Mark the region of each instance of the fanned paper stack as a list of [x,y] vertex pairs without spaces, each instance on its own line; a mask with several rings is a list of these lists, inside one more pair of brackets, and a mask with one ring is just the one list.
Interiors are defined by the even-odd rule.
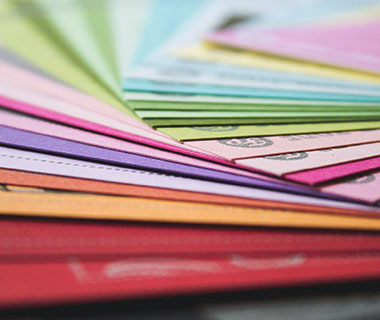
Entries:
[[7,308],[193,294],[238,290],[348,282],[380,278],[380,88],[380,2],[371,0],[236,1],[206,0],[179,1],[175,0],[2,0],[0,4],[0,274],[0,308]]

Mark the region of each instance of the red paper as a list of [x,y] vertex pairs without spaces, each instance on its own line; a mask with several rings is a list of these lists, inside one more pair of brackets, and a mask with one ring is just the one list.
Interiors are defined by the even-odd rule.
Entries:
[[0,308],[9,307],[66,303],[75,303],[124,298],[150,297],[189,293],[212,292],[222,290],[304,285],[367,279],[380,279],[380,256],[359,256],[309,257],[303,254],[293,254],[267,258],[258,258],[253,256],[227,255],[222,259],[182,259],[178,258],[154,259],[145,258],[95,262],[84,262],[74,257],[64,263],[8,264],[0,264]]

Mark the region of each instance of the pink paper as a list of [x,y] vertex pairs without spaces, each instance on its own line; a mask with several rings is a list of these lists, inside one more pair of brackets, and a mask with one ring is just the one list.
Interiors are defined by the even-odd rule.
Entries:
[[349,197],[351,198],[369,202],[374,203],[380,200],[380,172],[375,172],[377,173],[368,174],[340,183],[329,186],[323,187],[322,186],[321,191],[338,195]]
[[[4,125],[10,127],[51,136],[98,146],[116,150],[128,152],[186,164],[236,174],[265,179],[263,176],[250,172],[194,158],[187,156],[166,151],[110,137],[81,130],[76,129],[61,125],[47,122],[22,115],[12,113],[8,111],[0,109],[0,125]],[[270,178],[268,180],[274,180]]]
[[305,171],[304,172],[292,173],[285,176],[288,179],[307,184],[311,185],[315,185],[321,183],[348,176],[366,172],[380,168],[380,156],[373,158],[359,161],[342,164],[328,167]]
[[316,150],[318,151],[302,152],[304,151],[297,152],[264,157],[244,159],[236,161],[237,163],[248,167],[278,175],[284,175],[295,172],[322,167],[358,160],[364,159],[380,155],[380,144],[378,141],[377,143],[373,143],[337,148]]
[[223,31],[219,31],[211,35],[208,39],[210,41],[247,49],[272,53],[274,54],[318,62],[333,65],[361,70],[374,73],[380,73],[380,20],[374,22],[341,26],[299,28],[277,29],[262,30],[252,27],[237,28]]
[[353,131],[309,134],[289,135],[261,137],[236,138],[213,140],[205,140],[184,142],[187,145],[217,154],[231,161],[239,159],[250,158],[285,153],[301,151],[306,151],[359,144],[380,141],[380,130],[365,130],[361,131]]

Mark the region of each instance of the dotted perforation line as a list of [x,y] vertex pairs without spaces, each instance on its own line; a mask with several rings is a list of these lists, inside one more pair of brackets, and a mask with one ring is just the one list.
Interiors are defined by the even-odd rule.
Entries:
[[102,170],[117,171],[135,173],[153,175],[161,176],[178,178],[179,177],[183,179],[187,179],[186,178],[176,175],[147,171],[136,170],[134,169],[117,168],[100,166],[92,165],[79,164],[75,163],[59,161],[50,160],[35,158],[26,157],[9,155],[7,154],[0,154],[1,157],[8,158],[24,160],[31,161],[46,163],[62,165],[69,166],[80,167],[85,168]]

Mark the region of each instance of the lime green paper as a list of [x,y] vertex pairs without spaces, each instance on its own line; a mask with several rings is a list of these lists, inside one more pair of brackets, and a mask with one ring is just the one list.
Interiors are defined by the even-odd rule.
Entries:
[[194,126],[233,125],[252,125],[259,124],[263,125],[280,124],[312,123],[336,122],[359,121],[367,121],[380,120],[380,116],[375,117],[353,117],[350,119],[339,117],[334,118],[330,117],[322,118],[305,118],[307,117],[299,118],[296,117],[292,118],[279,118],[275,117],[269,118],[224,118],[215,119],[209,118],[187,119],[144,119],[144,122],[154,128],[167,127],[190,126]]
[[358,111],[358,112],[380,110],[380,104],[358,104],[358,105],[349,103],[344,105],[334,104],[332,101],[330,105],[307,102],[295,104],[252,103],[248,104],[220,103],[198,102],[183,102],[161,101],[128,101],[129,106],[134,110],[157,110],[188,111],[257,111],[288,111],[292,110],[297,111],[347,111],[351,112]]
[[[111,13],[108,5],[110,0],[98,0],[100,6],[95,8],[93,5],[88,8],[88,1],[82,1],[79,2],[85,10],[83,12],[85,15],[94,39],[97,43],[99,51],[101,52],[107,65],[112,73],[116,81],[114,85],[118,93],[122,94],[121,83],[121,78],[122,76],[118,67],[116,57],[115,40],[113,36],[113,32],[111,26]],[[129,40],[124,42],[130,43]],[[94,1],[90,2],[94,4]]]
[[15,1],[0,1],[0,39],[8,48],[47,72],[67,83],[102,100],[107,103],[115,107],[128,113],[132,114],[119,97],[113,94],[100,83],[89,70],[83,66],[77,56],[72,53],[72,51],[67,51],[67,48],[60,34],[49,28],[49,23],[42,15],[41,10],[29,2],[13,0]]
[[380,117],[380,110],[371,111],[351,112],[343,110],[339,111],[315,111],[293,110],[273,111],[265,109],[252,111],[241,111],[237,112],[231,111],[187,111],[161,110],[146,110],[136,111],[136,114],[140,117],[146,119],[210,119],[227,118],[225,119],[234,118],[238,119],[241,118],[263,119],[270,118],[301,118],[305,119],[320,118],[334,118],[338,117],[344,119],[359,117],[367,118],[372,117]]
[[[89,72],[93,73],[97,80],[111,91],[115,95],[121,95],[119,76],[116,70],[115,65],[114,52],[112,48],[111,32],[108,27],[108,23],[106,6],[104,0],[94,0],[90,1],[82,0],[57,0],[53,1],[47,0],[34,0],[34,3],[45,13],[44,17],[48,22],[50,28],[54,28],[60,35],[63,41],[66,45],[67,51],[70,51],[77,56],[82,65],[86,67]],[[101,46],[100,39],[105,44]],[[62,11],[57,9],[65,7]]]
[[175,127],[161,128],[158,130],[180,141],[199,140],[238,137],[248,137],[274,135],[299,134],[309,133],[328,132],[350,131],[355,130],[376,129],[380,129],[380,121],[369,121],[367,122],[355,122],[333,123],[301,124],[277,125],[252,125],[240,126],[236,125],[220,126],[194,127]]
[[208,126],[217,125],[256,124],[299,123],[332,122],[353,121],[380,120],[380,110],[375,110],[365,111],[361,110],[356,112],[348,111],[342,108],[336,111],[332,110],[315,110],[311,111],[303,109],[287,110],[272,110],[265,108],[261,108],[261,110],[249,111],[186,111],[164,110],[135,110],[136,114],[152,127],[170,127],[202,125]]

